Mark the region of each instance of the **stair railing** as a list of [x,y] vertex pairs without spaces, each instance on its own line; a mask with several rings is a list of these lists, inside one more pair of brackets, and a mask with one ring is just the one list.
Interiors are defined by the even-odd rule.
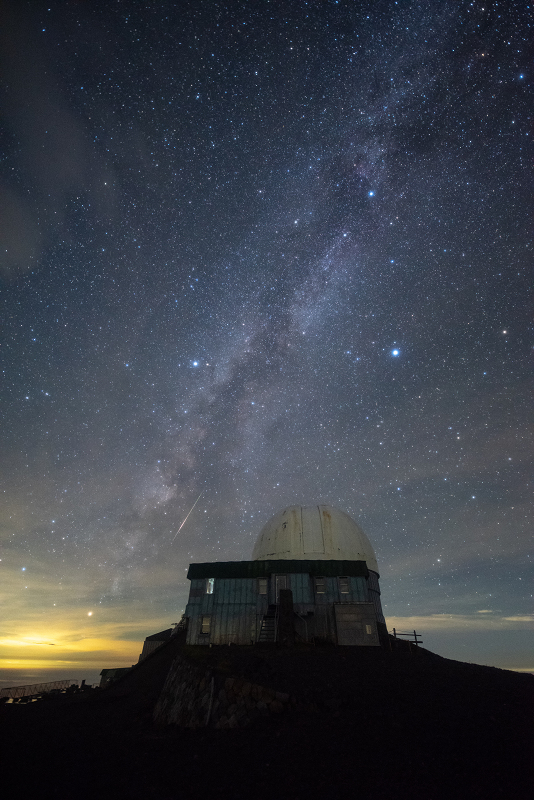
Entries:
[[[305,629],[305,640],[307,643],[308,639],[308,627],[306,618],[301,614],[299,612],[294,610],[294,614],[300,618],[304,623]],[[298,633],[296,634],[300,636]]]

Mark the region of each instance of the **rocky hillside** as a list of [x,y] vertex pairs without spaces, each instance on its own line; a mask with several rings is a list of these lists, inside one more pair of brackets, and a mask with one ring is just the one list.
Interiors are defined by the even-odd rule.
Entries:
[[[10,787],[9,797],[129,799],[190,800],[213,798],[292,798],[414,798],[531,799],[534,782],[534,677],[445,659],[425,650],[321,647],[187,648],[178,637],[168,642],[109,689],[25,705],[7,705],[0,708],[0,723],[4,736],[1,771],[3,787]],[[174,661],[166,691],[166,709],[172,705],[171,683],[177,692],[177,663],[184,674],[198,676],[200,704],[193,717],[195,727],[182,727],[154,722],[154,711]],[[236,713],[238,696],[251,697],[255,691],[254,710],[236,726],[226,724]],[[212,717],[217,700],[221,710]]]

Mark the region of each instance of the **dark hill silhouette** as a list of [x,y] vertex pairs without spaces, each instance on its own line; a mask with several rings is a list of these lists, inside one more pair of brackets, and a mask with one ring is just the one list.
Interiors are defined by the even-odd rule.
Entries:
[[[534,783],[534,676],[444,659],[424,649],[410,650],[405,642],[392,651],[387,648],[298,647],[287,649],[271,647],[186,648],[182,637],[172,638],[109,688],[25,705],[6,705],[0,709],[0,722],[4,736],[1,753],[1,783],[5,797],[64,800],[157,798],[163,800],[298,798],[390,798],[531,800]],[[192,662],[296,696],[300,704],[280,716],[256,720],[248,728],[232,730],[192,729],[153,725],[152,713],[174,658],[178,655]]]

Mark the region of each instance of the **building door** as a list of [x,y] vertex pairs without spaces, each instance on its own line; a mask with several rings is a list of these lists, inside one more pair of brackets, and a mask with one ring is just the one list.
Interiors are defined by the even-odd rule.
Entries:
[[274,583],[275,587],[275,603],[278,604],[279,600],[280,590],[288,588],[288,582],[287,575],[275,575],[275,579]]

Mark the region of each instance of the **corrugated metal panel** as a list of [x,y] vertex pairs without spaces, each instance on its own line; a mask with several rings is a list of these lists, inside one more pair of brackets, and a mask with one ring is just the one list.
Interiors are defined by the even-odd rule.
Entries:
[[376,612],[378,621],[385,624],[385,621],[381,605],[379,582],[379,575],[370,569],[367,581],[369,601],[373,602]]
[[365,603],[338,604],[334,606],[336,625],[337,641],[338,645],[375,646],[380,646],[380,644],[376,622],[375,609],[371,602],[363,602]]
[[264,561],[216,562],[190,564],[187,577],[192,581],[198,579],[215,578],[253,578],[269,576],[275,573],[285,574],[296,573],[305,573],[313,575],[335,576],[342,575],[367,577],[368,571],[365,561],[323,560],[268,560]]
[[386,623],[385,622],[381,605],[380,594],[370,589],[369,594],[369,599],[374,605],[376,612],[378,622]]
[[320,593],[315,592],[315,602],[319,605],[331,605],[338,600],[338,595],[337,578],[329,577],[323,575],[324,579],[324,587],[325,591]]
[[[212,594],[206,594],[206,579],[194,579],[191,586],[195,593],[194,602],[189,602],[185,614],[191,618],[188,636],[188,644],[227,644],[232,643],[249,644],[255,633],[250,634],[258,611],[257,579],[216,578]],[[210,636],[200,634],[201,617],[205,615],[211,616]],[[260,609],[264,604],[263,597],[260,601]]]
[[253,639],[252,628],[256,618],[255,608],[253,608],[249,605],[235,604],[218,606],[215,611],[212,629],[212,632],[209,638],[209,643],[216,644],[249,644]]
[[315,610],[315,631],[314,635],[320,639],[334,642],[336,641],[333,614],[333,606],[317,606]]
[[350,596],[351,600],[355,602],[368,602],[368,597],[367,584],[365,579],[360,577],[350,577],[350,585],[351,589]]
[[[269,599],[273,602],[275,575],[269,577],[270,595],[258,595],[259,585],[257,577],[215,577],[212,595],[206,592],[207,582],[205,577],[194,577],[191,583],[191,592],[185,615],[190,618],[187,640],[189,644],[247,644],[257,640],[263,615],[267,612]],[[342,569],[348,562],[333,562],[338,572],[336,577],[324,575],[324,567],[328,562],[315,562],[323,568],[315,577],[301,571],[290,573],[286,571],[291,562],[273,562],[287,568],[280,574],[287,577],[287,586],[292,590],[295,611],[305,617],[306,623],[302,625],[301,636],[305,631],[308,638],[314,636],[331,641],[336,641],[336,631],[334,615],[334,604],[372,602],[375,608],[378,621],[383,622],[377,573],[370,573],[369,586],[366,578],[362,576],[347,576]],[[211,627],[209,636],[199,632],[203,614],[211,616]],[[323,577],[324,593],[316,593],[315,578]],[[294,562],[301,567],[311,562]],[[341,592],[341,584],[350,590]],[[339,577],[347,577],[348,581],[339,581]],[[213,565],[198,565],[204,567]]]
[[309,574],[307,573],[297,573],[295,574],[290,574],[289,588],[292,590],[294,604],[313,603],[313,591]]
[[213,596],[217,604],[221,603],[230,604],[256,603],[257,595],[257,580],[248,578],[243,579],[229,578],[216,578],[215,580]]
[[370,588],[380,593],[379,582],[379,578],[378,574],[371,570],[369,570],[368,579],[368,584]]
[[323,576],[323,580],[325,592],[318,592],[316,582],[312,577],[312,581],[305,575],[301,583],[296,576],[291,575],[291,589],[295,586],[294,595],[295,602],[315,602],[320,605],[327,605],[340,602],[367,602],[369,599],[366,579],[362,577],[349,577],[349,591],[342,593],[340,590],[340,585],[339,576],[335,578]]

